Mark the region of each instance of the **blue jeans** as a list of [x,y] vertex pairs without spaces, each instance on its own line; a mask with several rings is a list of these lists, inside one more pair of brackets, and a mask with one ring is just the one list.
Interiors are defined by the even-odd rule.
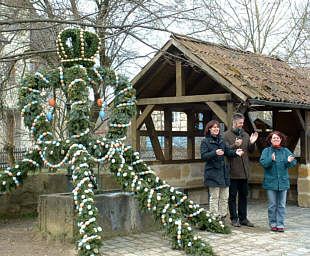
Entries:
[[284,228],[284,221],[286,213],[286,200],[287,190],[280,191],[272,190],[267,190],[268,200],[268,215],[269,223],[270,227],[273,227]]

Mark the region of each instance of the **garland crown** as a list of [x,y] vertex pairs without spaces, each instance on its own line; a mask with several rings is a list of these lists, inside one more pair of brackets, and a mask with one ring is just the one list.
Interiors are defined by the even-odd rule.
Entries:
[[84,29],[79,29],[75,28],[75,29],[70,28],[62,30],[59,34],[56,42],[57,46],[57,53],[60,59],[63,66],[66,67],[71,67],[75,65],[83,65],[84,67],[88,67],[93,66],[95,62],[94,60],[95,56],[99,53],[99,51],[101,44],[100,40],[97,34],[87,31],[82,30]]

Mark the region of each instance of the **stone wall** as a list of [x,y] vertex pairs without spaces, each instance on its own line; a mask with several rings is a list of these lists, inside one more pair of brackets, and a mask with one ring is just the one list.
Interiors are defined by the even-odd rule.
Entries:
[[[13,191],[6,195],[0,197],[0,216],[18,216],[24,214],[37,214],[37,209],[39,196],[43,194],[63,193],[67,191],[67,177],[63,174],[41,173],[43,174],[35,174],[31,175],[26,179],[23,187]],[[189,197],[197,203],[204,204],[208,204],[208,189],[203,186],[203,178],[204,162],[197,162],[193,163],[156,165],[150,166],[157,174],[160,178],[165,180],[174,187],[194,187],[194,189],[187,190]],[[289,170],[291,181],[291,188],[288,192],[288,201],[296,202],[303,207],[310,207],[310,165],[298,165]],[[252,171],[249,183],[249,200],[267,200],[266,191],[262,189],[263,169],[258,162],[252,162]],[[113,175],[109,173],[105,173],[101,178],[100,185],[103,190],[112,190],[121,188],[114,179]],[[298,200],[297,197],[297,190],[298,192]],[[298,185],[297,183],[298,176]]]
[[310,164],[302,164],[304,165],[300,165],[300,167],[298,170],[298,179],[297,183],[298,195],[298,205],[302,207],[310,207]]
[[[193,187],[193,189],[188,191],[189,196],[192,200],[196,201],[201,204],[206,204],[208,201],[208,197],[207,188],[202,188],[203,184],[203,180],[204,162],[196,162],[194,163],[175,164],[157,165],[152,165],[151,168],[155,171],[158,176],[166,181],[173,186],[178,187]],[[251,161],[252,166],[251,175],[249,181],[249,200],[267,200],[267,196],[266,192],[262,187],[264,171],[260,164],[256,161]],[[297,188],[298,164],[294,168],[289,169],[291,188],[288,192],[287,199],[288,201],[297,202]]]
[[[67,176],[63,173],[41,173],[37,174],[30,174],[24,183],[22,187],[12,191],[6,195],[0,197],[0,217],[7,217],[18,216],[26,214],[37,214],[37,208],[38,204],[39,196],[43,194],[47,194],[62,193],[67,192]],[[107,190],[120,189],[120,187],[115,180],[113,174],[108,173],[101,176],[101,182],[100,182],[102,190]]]
[[0,196],[0,216],[4,217],[9,216],[18,216],[24,214],[37,214],[37,209],[38,199],[40,194],[46,194],[55,193],[66,192],[67,186],[67,179],[65,175],[61,174],[42,173],[40,174],[30,174],[23,184],[23,186],[17,189],[13,189],[11,192],[4,196]]
[[[106,193],[95,195],[95,204],[98,210],[97,220],[99,225],[104,228],[102,234],[103,238],[109,238],[120,235],[126,235],[130,233],[136,233],[153,231],[158,229],[160,227],[155,222],[151,215],[148,211],[139,211],[138,202],[131,193],[125,192],[106,192]],[[56,193],[58,194],[41,195],[39,198],[39,229],[56,237],[65,237],[65,238],[73,241],[78,229],[76,223],[76,213],[74,209],[74,202],[72,193]]]

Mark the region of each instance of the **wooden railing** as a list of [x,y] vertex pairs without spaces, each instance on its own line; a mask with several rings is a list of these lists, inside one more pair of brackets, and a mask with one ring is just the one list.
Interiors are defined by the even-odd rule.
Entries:
[[[21,160],[24,159],[25,155],[25,153],[33,149],[29,148],[15,148],[13,152],[15,159],[16,162]],[[9,165],[9,159],[7,151],[6,151],[3,149],[1,149],[0,152],[0,169],[3,169],[8,167]]]

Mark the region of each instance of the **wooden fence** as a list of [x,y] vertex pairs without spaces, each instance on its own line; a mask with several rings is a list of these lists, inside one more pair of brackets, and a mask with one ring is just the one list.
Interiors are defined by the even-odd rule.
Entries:
[[[25,153],[30,151],[34,149],[28,148],[15,148],[13,154],[14,154],[15,160],[16,162],[21,160],[25,158]],[[3,149],[1,149],[0,154],[0,169],[3,169],[8,167],[9,165],[8,153]]]

